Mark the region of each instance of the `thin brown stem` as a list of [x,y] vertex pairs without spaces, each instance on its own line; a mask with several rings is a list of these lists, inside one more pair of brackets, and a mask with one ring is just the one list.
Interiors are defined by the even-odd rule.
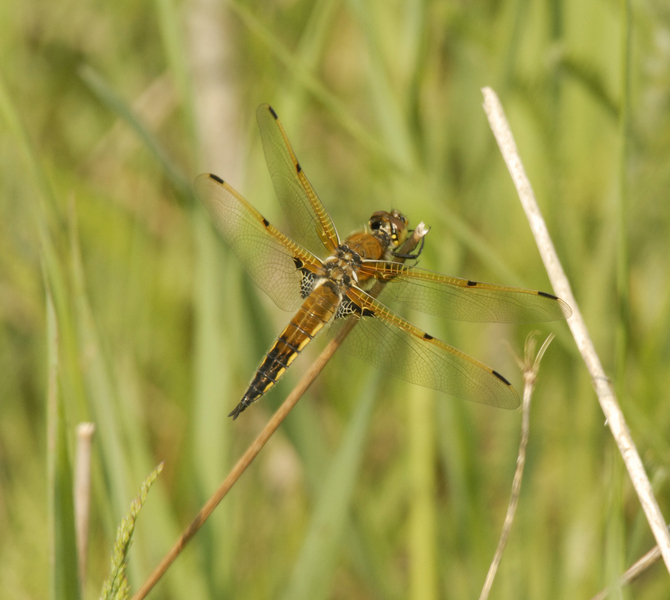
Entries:
[[[132,600],[142,600],[156,584],[188,543],[194,536],[244,472],[313,382],[358,321],[354,318],[350,318],[310,367],[296,387],[282,404],[236,464],[229,474],[178,539],[150,576],[132,598]],[[429,231],[421,223],[400,248],[399,253],[409,254]],[[370,293],[374,296],[378,295],[383,286],[378,282]]]
[[340,345],[355,323],[353,319],[345,325],[336,338],[331,341],[305,374],[299,383],[275,413],[261,432],[252,443],[216,491],[207,502],[172,547],[155,570],[133,597],[132,600],[140,600],[144,598],[168,569],[186,545],[193,537],[264,446],[288,414],[297,403],[318,375]]
[[652,531],[660,548],[666,567],[670,572],[670,536],[647,475],[629,430],[610,381],[603,368],[549,234],[517,150],[513,136],[498,97],[491,88],[484,88],[484,109],[512,178],[555,292],[571,306],[573,313],[567,322],[592,379],[593,384],[608,425],[617,444]]

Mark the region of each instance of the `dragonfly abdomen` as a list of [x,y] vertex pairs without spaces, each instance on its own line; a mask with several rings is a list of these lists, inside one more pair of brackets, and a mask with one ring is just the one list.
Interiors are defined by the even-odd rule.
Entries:
[[334,286],[327,282],[314,290],[305,300],[296,314],[277,339],[262,361],[241,401],[229,415],[235,419],[252,403],[256,401],[272,388],[303,349],[333,317],[341,301]]

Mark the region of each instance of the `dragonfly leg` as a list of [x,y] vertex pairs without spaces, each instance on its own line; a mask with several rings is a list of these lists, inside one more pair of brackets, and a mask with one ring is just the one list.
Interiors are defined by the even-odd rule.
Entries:
[[[401,253],[397,251],[393,251],[392,255],[397,258],[407,259],[414,260],[418,259],[424,248],[425,236],[422,235],[420,245],[418,249],[415,253]],[[407,233],[410,233],[415,230],[411,230]]]

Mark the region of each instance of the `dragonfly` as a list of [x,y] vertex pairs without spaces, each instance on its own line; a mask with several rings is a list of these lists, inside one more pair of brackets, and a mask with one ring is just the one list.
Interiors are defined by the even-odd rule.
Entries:
[[[258,107],[257,117],[264,153],[275,191],[296,241],[280,231],[219,176],[209,173],[199,175],[194,187],[222,237],[235,254],[250,277],[282,309],[295,314],[264,357],[243,396],[229,416],[234,420],[248,407],[270,390],[317,334],[329,324],[357,320],[343,344],[345,350],[393,376],[464,399],[506,409],[518,408],[520,398],[510,382],[500,373],[415,326],[385,305],[391,300],[421,312],[462,321],[520,323],[543,322],[568,318],[572,312],[568,304],[551,293],[492,284],[438,274],[403,261],[418,258],[424,242],[415,254],[399,253],[410,232],[408,218],[397,210],[373,212],[366,227],[343,240],[300,165],[277,114],[268,104]],[[370,291],[377,281],[385,285],[377,298]]]

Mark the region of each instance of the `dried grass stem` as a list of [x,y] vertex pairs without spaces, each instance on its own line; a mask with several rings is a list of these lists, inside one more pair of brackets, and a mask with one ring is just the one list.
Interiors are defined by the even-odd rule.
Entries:
[[492,89],[483,87],[484,106],[490,125],[513,180],[539,250],[555,292],[571,306],[573,314],[567,321],[590,375],[607,423],[618,446],[650,526],[658,544],[666,566],[670,572],[670,536],[642,463],[611,384],[602,366],[550,237],[516,147],[515,142],[498,97]]

